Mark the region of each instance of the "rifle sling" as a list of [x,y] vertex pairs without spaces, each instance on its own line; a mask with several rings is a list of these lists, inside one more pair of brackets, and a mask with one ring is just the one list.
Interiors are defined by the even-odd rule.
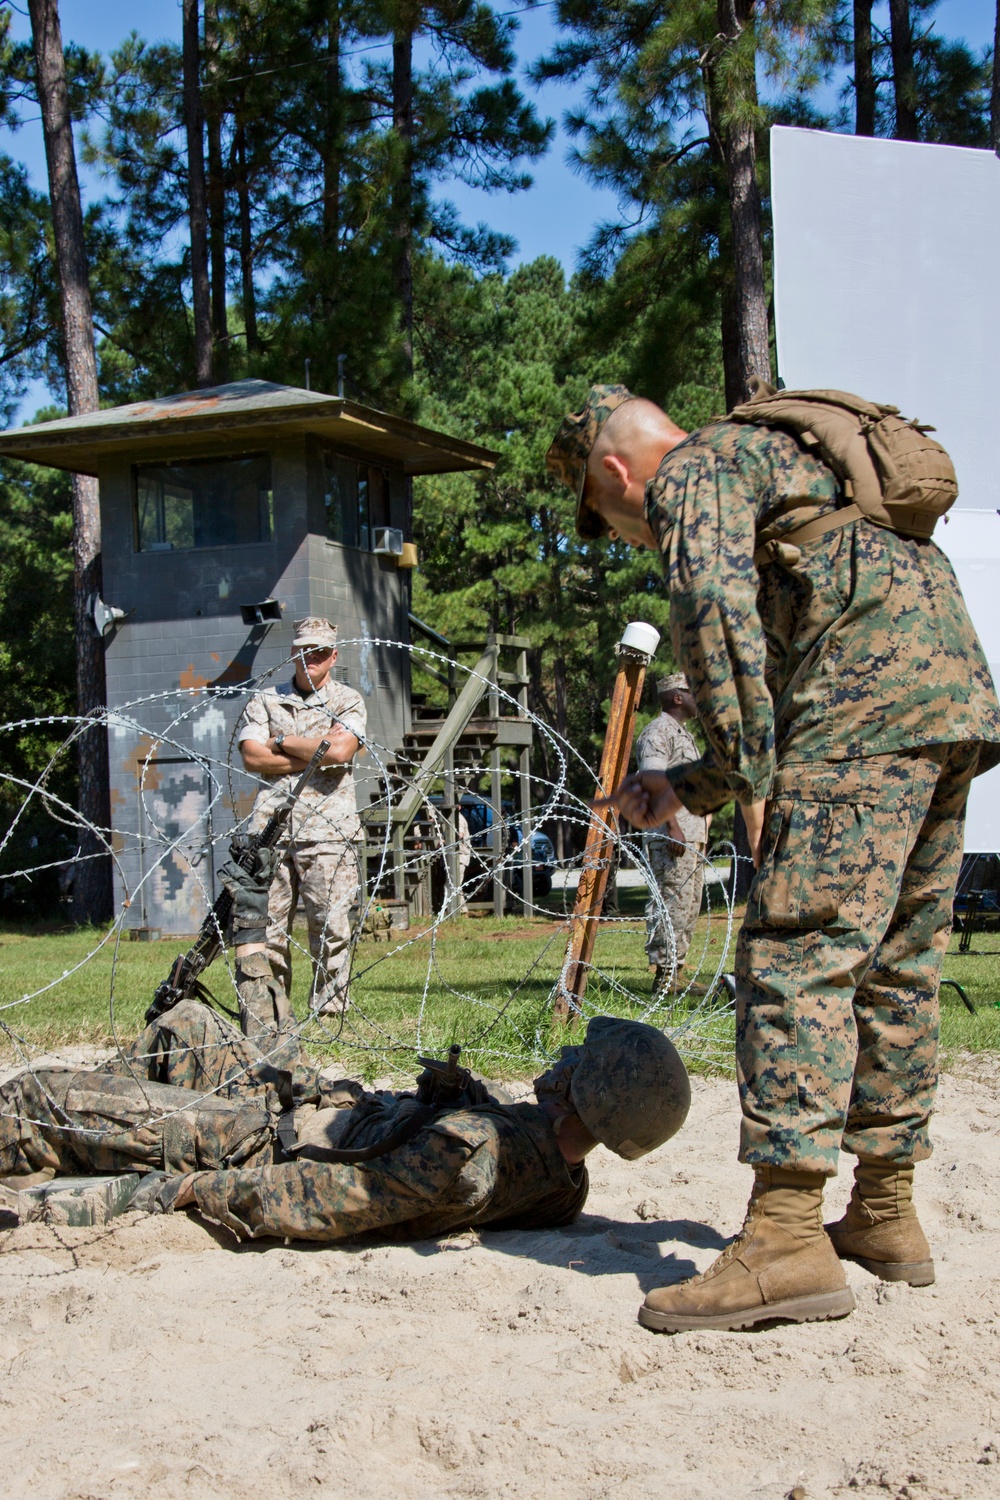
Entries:
[[291,1159],[348,1164],[361,1164],[378,1158],[406,1143],[435,1119],[441,1108],[434,1106],[422,1106],[413,1110],[385,1137],[362,1147],[324,1147],[313,1145],[298,1146],[294,1120],[294,1111],[287,1111],[278,1118],[277,1137],[284,1155]]

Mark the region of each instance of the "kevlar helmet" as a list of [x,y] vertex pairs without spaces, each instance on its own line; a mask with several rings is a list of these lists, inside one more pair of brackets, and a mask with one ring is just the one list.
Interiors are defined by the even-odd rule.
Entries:
[[672,1041],[651,1025],[599,1015],[590,1020],[583,1045],[570,1077],[568,1098],[586,1129],[596,1140],[621,1157],[630,1161],[644,1156],[671,1138],[684,1124],[690,1105],[691,1094],[687,1071]]

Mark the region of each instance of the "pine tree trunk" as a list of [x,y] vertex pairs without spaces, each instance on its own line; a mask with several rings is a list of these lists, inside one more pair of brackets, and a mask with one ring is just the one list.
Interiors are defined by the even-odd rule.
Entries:
[[413,371],[413,292],[412,269],[413,153],[414,140],[412,51],[414,31],[408,26],[396,31],[393,38],[393,122],[399,150],[399,158],[393,190],[392,214],[395,240],[396,288],[399,306],[405,376],[409,379]]
[[995,153],[1000,157],[1000,0],[997,0],[995,23],[991,102],[991,140]]
[[[755,374],[769,381],[771,376],[767,298],[764,274],[760,200],[756,174],[756,151],[752,115],[757,103],[756,84],[752,72],[744,80],[732,73],[728,97],[720,100],[715,119],[719,121],[726,172],[732,238],[735,302],[736,348],[741,383],[740,400],[749,393],[748,379]],[[754,0],[718,0],[717,15],[722,45],[734,47],[751,17]]]
[[[213,378],[221,383],[228,379],[229,334],[228,329],[226,273],[226,209],[222,143],[221,111],[216,89],[210,87],[205,96],[205,116],[207,128],[208,156],[207,202],[210,263],[211,269],[210,287],[213,346]],[[213,0],[205,0],[205,43],[206,73],[210,86],[214,81],[218,43],[217,7]]]
[[343,111],[340,51],[340,0],[331,0],[328,17],[326,59],[326,124],[323,163],[323,239],[325,262],[324,268],[325,312],[328,318],[334,317],[340,234],[340,194],[342,163]]
[[872,0],[853,0],[853,42],[856,107],[855,133],[860,136],[875,136],[876,87],[874,72],[872,26]]
[[198,386],[212,385],[213,379],[212,338],[208,248],[207,203],[204,152],[204,123],[199,76],[200,64],[199,11],[198,0],[183,0],[183,93],[188,162],[189,210],[193,314],[195,331],[196,377]]
[[[99,405],[96,360],[83,219],[67,87],[58,0],[29,0],[38,98],[42,117],[62,314],[68,406],[71,416],[97,410]],[[101,591],[101,532],[98,482],[90,476],[73,475],[74,620],[78,714],[88,715],[105,708],[106,695],[103,645],[88,615],[87,604],[91,593]],[[73,887],[73,917],[78,922],[100,922],[111,914],[111,868],[103,840],[87,829],[82,833]],[[81,736],[78,742],[79,812],[86,823],[109,834],[110,810],[106,729],[103,724]]]
[[895,108],[895,139],[915,141],[919,138],[916,109],[916,82],[910,5],[909,0],[889,0],[891,43]]
[[250,194],[247,168],[245,124],[240,113],[237,118],[234,144],[237,168],[236,190],[237,194],[239,223],[241,283],[246,350],[249,358],[259,351],[253,264],[252,226]]
[[720,294],[721,332],[726,409],[730,410],[744,399],[744,383],[740,354],[735,292],[732,281],[727,278],[723,283]]

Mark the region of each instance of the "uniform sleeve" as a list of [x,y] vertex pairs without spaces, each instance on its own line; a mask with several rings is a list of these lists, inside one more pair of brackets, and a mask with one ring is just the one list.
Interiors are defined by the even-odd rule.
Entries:
[[659,720],[654,720],[646,728],[639,737],[636,750],[638,770],[643,771],[665,771],[678,764],[685,759],[681,746],[670,734],[669,728],[661,724]]
[[462,1195],[459,1185],[471,1149],[464,1143],[431,1130],[424,1130],[402,1147],[365,1165],[300,1160],[251,1169],[208,1171],[195,1178],[194,1189],[198,1209],[206,1218],[229,1227],[239,1238],[274,1237],[332,1241],[416,1219]]
[[243,713],[237,739],[238,744],[250,741],[266,745],[271,736],[270,724],[266,705],[262,693],[255,693],[247,703]]
[[348,692],[332,701],[328,706],[337,726],[346,730],[363,742],[366,731],[367,715],[365,702],[361,696],[354,692]]
[[653,726],[651,723],[640,735],[636,744],[636,762],[638,771],[654,770],[665,771],[669,765],[669,760],[652,732]]
[[647,514],[660,548],[670,601],[671,631],[675,654],[691,685],[709,750],[699,761],[670,770],[669,778],[684,805],[697,815],[714,811],[734,796],[745,804],[767,796],[775,770],[773,705],[765,680],[765,641],[757,607],[758,576],[753,560],[755,533],[753,496],[748,482],[737,466],[706,447],[685,445],[669,456],[647,489]]

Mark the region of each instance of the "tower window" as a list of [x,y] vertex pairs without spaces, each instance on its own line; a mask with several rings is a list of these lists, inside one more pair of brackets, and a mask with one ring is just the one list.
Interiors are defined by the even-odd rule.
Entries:
[[388,475],[385,470],[344,458],[329,450],[324,450],[324,489],[326,516],[326,532],[328,539],[344,545],[367,551],[372,549],[375,529],[389,525],[390,500]]
[[236,458],[191,460],[135,466],[135,530],[137,550],[145,552],[182,550],[272,541],[274,532],[271,463],[269,454],[255,454]]

